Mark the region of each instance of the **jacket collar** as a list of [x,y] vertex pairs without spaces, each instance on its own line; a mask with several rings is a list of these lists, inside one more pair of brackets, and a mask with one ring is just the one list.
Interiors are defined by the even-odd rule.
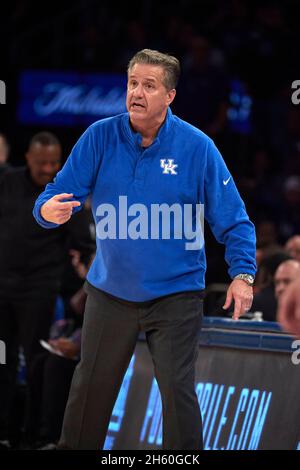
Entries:
[[[122,126],[125,133],[127,137],[130,141],[136,145],[141,146],[142,141],[142,137],[140,133],[134,131],[130,125],[129,118],[129,112],[124,113],[122,120]],[[152,144],[157,143],[159,144],[169,132],[173,124],[174,119],[173,114],[169,106],[168,108],[166,117],[164,122],[160,128],[159,131]]]

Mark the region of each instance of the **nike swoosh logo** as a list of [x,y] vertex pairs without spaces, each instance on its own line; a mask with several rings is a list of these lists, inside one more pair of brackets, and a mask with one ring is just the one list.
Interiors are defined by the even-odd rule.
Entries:
[[223,180],[223,184],[226,186],[230,180],[231,179],[231,175],[227,180]]

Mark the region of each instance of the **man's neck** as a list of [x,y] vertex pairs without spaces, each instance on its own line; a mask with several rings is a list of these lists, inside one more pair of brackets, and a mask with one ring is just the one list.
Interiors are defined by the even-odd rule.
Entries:
[[157,135],[166,118],[166,113],[161,120],[151,124],[147,123],[146,125],[130,121],[132,127],[134,131],[140,133],[142,137],[142,147],[146,147],[150,146]]

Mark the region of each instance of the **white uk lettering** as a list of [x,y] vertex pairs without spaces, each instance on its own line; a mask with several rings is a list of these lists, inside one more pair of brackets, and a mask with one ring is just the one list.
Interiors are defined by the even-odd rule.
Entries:
[[[176,164],[174,164],[174,159],[165,159],[161,159],[160,161],[160,165],[162,169],[163,167],[163,174],[166,174],[177,175],[177,172],[174,170],[179,166]],[[167,160],[167,164],[166,161],[166,160]]]

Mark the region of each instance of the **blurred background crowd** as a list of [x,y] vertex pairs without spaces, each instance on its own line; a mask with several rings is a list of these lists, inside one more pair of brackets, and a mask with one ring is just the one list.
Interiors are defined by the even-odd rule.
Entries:
[[[275,321],[277,301],[285,288],[294,278],[300,276],[300,106],[292,103],[292,81],[300,79],[298,60],[300,2],[294,0],[280,1],[212,0],[188,0],[170,1],[144,0],[121,3],[111,0],[75,0],[71,3],[54,1],[44,4],[27,0],[18,0],[2,5],[0,19],[1,55],[1,79],[7,83],[7,105],[0,109],[0,180],[7,194],[28,178],[37,188],[44,189],[38,178],[39,170],[51,179],[85,128],[79,125],[57,126],[21,125],[16,112],[19,96],[18,79],[23,70],[69,71],[125,74],[128,61],[139,49],[150,48],[170,53],[180,59],[182,70],[173,112],[202,130],[214,139],[233,175],[250,217],[256,225],[258,274],[256,278],[253,311],[260,311],[264,320]],[[52,346],[65,353],[64,359],[78,360],[78,348],[57,343],[60,337],[70,337],[77,345],[85,294],[80,291],[85,273],[93,255],[94,237],[91,216],[86,214],[77,227],[85,226],[88,236],[83,241],[73,236],[64,238],[65,256],[59,274],[64,281],[56,285],[55,320],[69,320],[59,326],[70,330],[52,330]],[[43,394],[43,383],[51,377],[59,377],[55,367],[62,371],[61,359],[54,358],[60,365],[47,364],[45,353],[37,358],[37,351],[28,351],[37,378],[31,386],[31,414],[27,421],[31,442],[41,439],[47,443],[57,440],[67,391],[60,403],[60,410],[56,415],[49,406],[49,395],[41,411],[33,406]],[[208,267],[205,315],[231,315],[222,310],[222,299],[229,279],[222,246],[217,245],[207,226],[206,245]],[[26,154],[34,152],[36,145],[56,148],[56,156],[47,160],[48,170],[34,168]],[[12,168],[21,170],[25,164],[25,174],[14,183],[8,175]],[[4,192],[0,189],[0,224],[3,216]],[[50,423],[54,415],[58,416],[58,423]],[[2,442],[6,442],[7,432],[2,432]],[[75,366],[72,361],[68,378]],[[0,270],[0,278],[8,276]],[[41,423],[45,434],[40,435]],[[22,194],[17,196],[21,205]],[[43,339],[49,340],[48,331]],[[69,377],[65,386],[68,391]]]

